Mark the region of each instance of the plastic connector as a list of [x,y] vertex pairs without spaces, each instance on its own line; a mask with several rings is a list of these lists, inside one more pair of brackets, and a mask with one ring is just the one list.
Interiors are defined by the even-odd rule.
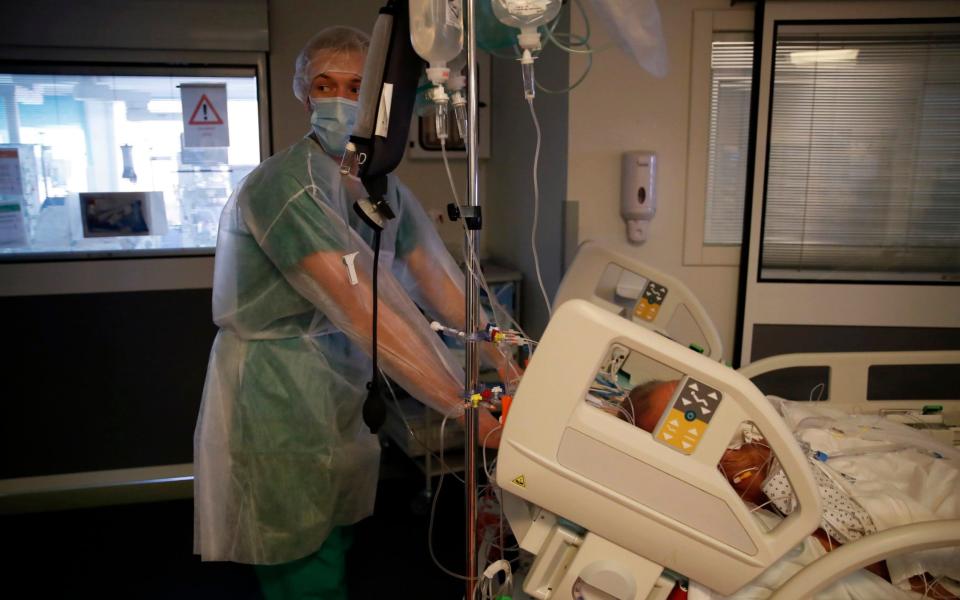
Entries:
[[539,32],[535,27],[522,30],[518,37],[518,45],[526,51],[535,50],[533,51],[540,50],[542,46],[541,36]]
[[508,395],[502,395],[501,398],[501,412],[500,421],[501,425],[505,425],[512,403],[512,396]]
[[357,158],[357,151],[356,146],[352,141],[348,141],[341,159],[340,168],[341,175],[356,175],[359,166]]

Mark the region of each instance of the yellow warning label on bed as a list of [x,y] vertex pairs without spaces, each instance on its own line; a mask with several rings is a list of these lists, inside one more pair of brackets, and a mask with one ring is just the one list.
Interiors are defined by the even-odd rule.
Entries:
[[513,483],[521,487],[526,487],[525,479],[524,475],[519,475],[511,481]]

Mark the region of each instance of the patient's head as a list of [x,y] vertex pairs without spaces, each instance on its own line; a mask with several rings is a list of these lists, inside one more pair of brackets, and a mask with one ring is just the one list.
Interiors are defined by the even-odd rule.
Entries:
[[762,439],[755,442],[745,443],[734,449],[727,449],[720,460],[719,467],[731,485],[738,493],[742,499],[758,506],[765,503],[767,499],[762,489],[762,485],[768,475],[771,464],[771,450]]
[[652,433],[675,391],[678,381],[671,381],[651,380],[632,389],[627,400],[630,405],[627,410],[633,417],[636,426],[648,432]]

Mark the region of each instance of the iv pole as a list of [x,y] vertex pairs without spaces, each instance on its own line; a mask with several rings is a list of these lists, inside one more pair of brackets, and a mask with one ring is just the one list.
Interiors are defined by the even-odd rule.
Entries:
[[[466,389],[471,400],[465,410],[465,450],[466,538],[466,599],[474,598],[478,572],[477,539],[477,455],[479,431],[478,407],[472,398],[479,388],[479,355],[476,341],[468,339],[466,345]],[[477,111],[478,104],[477,85],[477,66],[475,27],[475,0],[465,0],[466,6],[465,14],[467,57],[468,124],[467,141],[468,182],[467,199],[469,210],[479,210],[478,148]],[[479,293],[476,279],[468,275],[466,285],[466,332],[479,331]],[[478,231],[469,226],[465,231],[465,240],[469,257],[479,256]],[[468,274],[475,267],[468,264]]]

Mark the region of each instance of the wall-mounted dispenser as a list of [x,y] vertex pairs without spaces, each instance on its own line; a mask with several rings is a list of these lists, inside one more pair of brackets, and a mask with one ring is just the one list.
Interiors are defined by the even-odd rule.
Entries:
[[646,241],[650,221],[656,214],[656,192],[655,183],[656,157],[654,152],[638,151],[624,153],[622,157],[621,214],[626,224],[628,241],[638,245]]

